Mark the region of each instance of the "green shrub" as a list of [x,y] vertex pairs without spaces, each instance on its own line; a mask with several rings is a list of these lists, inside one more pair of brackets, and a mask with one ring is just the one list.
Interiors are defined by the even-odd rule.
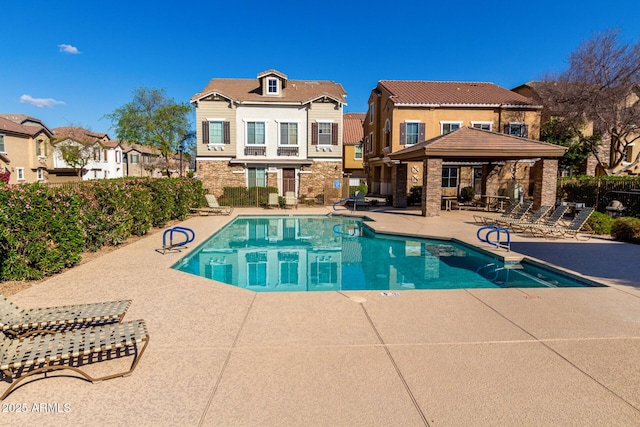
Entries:
[[640,219],[628,217],[616,219],[612,227],[611,232],[612,237],[617,240],[622,241],[640,244]]
[[475,196],[475,190],[474,188],[469,186],[470,187],[464,187],[461,189],[460,196],[460,200],[463,202],[469,202],[473,200]]
[[588,221],[588,225],[593,229],[596,235],[607,235],[611,234],[611,230],[614,223],[615,219],[606,214],[598,212],[593,212],[593,214],[589,217]]
[[422,203],[422,186],[414,186],[410,188],[410,192],[407,201],[408,205],[421,205]]
[[161,179],[138,178],[134,179],[118,179],[84,182],[70,188],[59,188],[33,184],[0,186],[0,280],[24,280],[37,279],[74,265],[79,261],[81,252],[88,250],[94,251],[105,245],[118,245],[132,235],[145,235],[154,224],[159,227],[173,219],[184,219],[202,196],[202,186],[200,181],[185,178]]

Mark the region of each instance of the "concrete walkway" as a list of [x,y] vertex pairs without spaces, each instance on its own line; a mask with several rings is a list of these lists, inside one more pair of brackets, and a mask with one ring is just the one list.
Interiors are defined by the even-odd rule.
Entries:
[[[182,254],[160,255],[161,235],[157,233],[70,270],[11,297],[18,304],[25,307],[120,299],[134,299],[126,319],[146,319],[152,340],[136,371],[131,376],[93,384],[73,378],[47,378],[18,389],[1,404],[0,425],[59,426],[74,425],[199,426],[587,426],[640,426],[640,246],[595,239],[585,242],[566,240],[552,241],[516,236],[512,247],[517,255],[535,257],[610,285],[602,288],[532,289],[482,289],[402,292],[394,297],[372,291],[260,294],[189,275],[169,268]],[[429,218],[405,212],[366,212],[378,231],[453,237],[476,244],[476,229],[469,212],[442,212],[441,217]],[[226,223],[230,217],[193,217],[182,224],[195,230],[198,244]],[[285,213],[328,213],[328,209],[303,208]],[[277,214],[283,211],[235,210],[239,213]]]

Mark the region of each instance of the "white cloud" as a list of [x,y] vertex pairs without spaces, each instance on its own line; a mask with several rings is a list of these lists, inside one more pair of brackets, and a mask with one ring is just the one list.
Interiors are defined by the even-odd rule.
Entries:
[[50,98],[34,98],[29,95],[25,94],[20,97],[20,103],[28,103],[40,108],[47,107],[51,107],[58,104],[65,104],[64,102],[60,101]]
[[70,54],[78,54],[82,53],[77,49],[77,47],[67,44],[59,44],[58,47],[60,52]]

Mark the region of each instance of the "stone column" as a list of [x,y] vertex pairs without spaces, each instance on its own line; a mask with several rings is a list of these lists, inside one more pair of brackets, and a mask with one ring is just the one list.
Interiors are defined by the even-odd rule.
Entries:
[[534,208],[547,205],[550,206],[555,206],[556,200],[558,165],[558,159],[541,159],[531,169],[531,173],[533,174],[534,186]]
[[423,178],[422,201],[422,215],[426,217],[433,216],[439,216],[441,208],[442,180],[442,159],[427,158],[423,162]]
[[407,180],[408,164],[394,164],[392,169],[391,186],[393,197],[393,207],[400,208],[407,208]]

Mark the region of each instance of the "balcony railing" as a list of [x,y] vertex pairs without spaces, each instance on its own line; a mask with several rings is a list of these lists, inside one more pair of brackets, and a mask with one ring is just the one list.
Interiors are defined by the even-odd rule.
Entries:
[[265,156],[266,154],[266,147],[245,147],[245,152],[244,150],[245,155],[250,156]]
[[278,147],[277,154],[279,156],[298,156],[298,147]]

